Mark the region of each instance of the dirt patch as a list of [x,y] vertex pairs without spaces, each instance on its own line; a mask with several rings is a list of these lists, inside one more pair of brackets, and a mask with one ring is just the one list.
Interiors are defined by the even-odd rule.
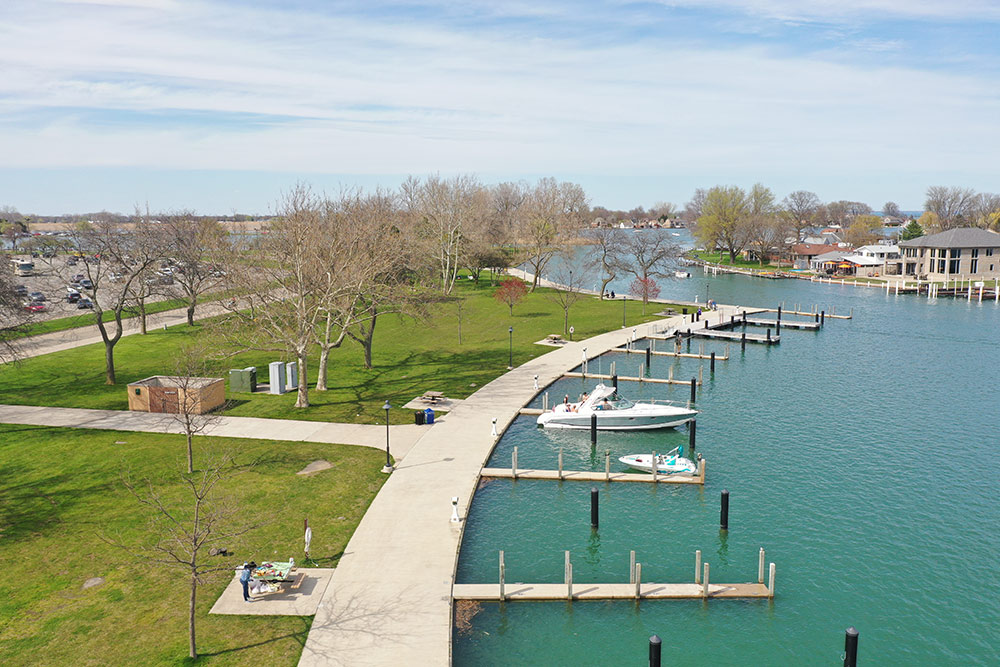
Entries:
[[331,463],[325,460],[316,460],[307,465],[307,466],[296,473],[299,475],[310,475],[335,467]]
[[82,586],[83,589],[87,589],[98,586],[106,582],[103,577],[91,577],[84,582]]

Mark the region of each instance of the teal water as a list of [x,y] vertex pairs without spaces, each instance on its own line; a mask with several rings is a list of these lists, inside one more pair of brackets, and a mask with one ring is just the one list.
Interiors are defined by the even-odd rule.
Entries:
[[[720,302],[749,305],[814,304],[855,314],[853,321],[829,321],[821,332],[783,331],[780,346],[733,348],[731,361],[719,363],[698,394],[698,449],[709,462],[706,488],[601,483],[601,528],[589,528],[589,483],[495,480],[481,485],[470,510],[457,570],[459,582],[497,582],[497,550],[505,549],[508,581],[561,582],[564,549],[571,550],[576,582],[627,581],[628,551],[635,549],[647,581],[691,581],[695,549],[701,549],[716,582],[755,580],[758,547],[778,566],[775,601],[670,601],[482,604],[469,629],[454,634],[454,664],[645,664],[649,634],[664,637],[664,661],[683,664],[840,664],[844,628],[854,624],[861,632],[860,659],[869,664],[997,664],[1000,659],[1000,510],[997,505],[1000,437],[1000,350],[996,342],[1000,312],[997,304],[886,295],[878,290],[698,274],[688,281],[670,281],[663,296],[688,299],[708,293]],[[685,429],[639,434],[603,434],[592,451],[587,432],[550,434],[522,416],[499,442],[490,465],[510,465],[510,449],[517,444],[521,466],[552,466],[562,445],[567,468],[603,469],[604,452],[663,451],[688,441]],[[687,399],[688,388],[622,382],[627,396]],[[653,374],[663,378],[672,363],[676,378],[692,377],[701,361],[660,358],[653,361]],[[719,492],[731,491],[730,531],[718,530]],[[552,399],[586,390],[580,379],[563,379],[550,388]],[[645,357],[616,354],[591,363],[592,370],[614,358],[621,374]],[[725,346],[706,343],[706,351]]]

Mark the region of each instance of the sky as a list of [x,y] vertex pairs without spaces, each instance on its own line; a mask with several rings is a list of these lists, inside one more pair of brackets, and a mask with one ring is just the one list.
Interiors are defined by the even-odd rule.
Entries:
[[652,2],[402,0],[351,2],[326,0],[1,0],[0,13],[0,205],[44,215],[103,210],[130,212],[138,205],[157,211],[192,209],[204,214],[267,213],[284,190],[301,181],[325,192],[352,185],[396,187],[407,175],[474,173],[487,183],[549,176],[582,184],[592,204],[624,209],[666,201],[682,206],[698,186],[766,184],[781,198],[793,190],[812,190],[824,200],[857,199],[879,210],[888,199],[918,211],[929,185],[955,185],[1000,193],[1000,2],[991,0],[684,0]]

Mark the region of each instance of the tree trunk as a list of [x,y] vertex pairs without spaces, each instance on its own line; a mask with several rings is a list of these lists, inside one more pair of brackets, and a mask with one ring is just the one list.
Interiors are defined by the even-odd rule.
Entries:
[[568,311],[569,309],[568,304],[564,309],[564,335],[568,335]]
[[377,319],[377,313],[373,310],[370,322],[370,326],[362,343],[364,349],[365,365],[366,369],[372,369],[372,355],[373,337]]
[[608,284],[613,280],[614,280],[614,276],[608,278],[602,279],[600,299],[602,300],[604,299]]
[[145,335],[148,333],[147,328],[147,319],[145,305],[145,298],[139,298],[139,307],[140,327],[141,335]]
[[197,659],[195,624],[196,596],[197,588],[197,576],[192,572],[191,587],[189,607],[189,657],[193,659]]
[[193,474],[193,436],[190,429],[190,424],[185,424],[186,428],[187,454],[187,470],[188,474]]
[[733,265],[735,264],[736,251],[732,248],[730,248],[728,252],[729,252],[730,260],[730,264]]
[[114,353],[113,353],[115,342],[106,339],[105,344],[106,374],[106,385],[116,385],[116,378],[114,362]]
[[325,391],[328,389],[327,384],[327,368],[330,351],[329,347],[324,345],[321,346],[317,376],[317,380],[315,389],[318,391]]
[[299,352],[297,355],[298,371],[299,375],[298,379],[297,398],[294,407],[299,408],[304,408],[309,407],[308,389],[307,380],[307,358],[305,352]]
[[194,326],[194,316],[196,305],[196,298],[191,298],[188,304],[187,309],[187,322],[188,326]]

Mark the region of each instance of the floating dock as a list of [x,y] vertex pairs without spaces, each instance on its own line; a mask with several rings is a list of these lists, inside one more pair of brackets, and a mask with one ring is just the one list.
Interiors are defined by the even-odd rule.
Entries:
[[647,473],[604,472],[586,471],[517,469],[516,473],[512,468],[482,468],[481,477],[492,478],[546,480],[561,481],[614,482],[631,482],[646,483],[687,484],[703,485],[705,480],[705,465],[701,465],[698,474],[694,475],[672,474],[674,475],[659,474],[655,476]]
[[[650,350],[651,356],[664,356],[678,358],[688,358],[704,360],[708,360],[713,359],[711,355],[692,353],[681,353]],[[636,349],[616,348],[608,351],[615,352],[633,354],[646,354],[646,349]],[[659,340],[674,340],[674,337],[670,337],[651,335],[646,337],[648,338]],[[730,357],[727,355],[715,355],[715,361],[727,361]]]
[[739,326],[744,323],[751,326],[766,327],[777,329],[778,325],[782,328],[797,329],[817,331],[821,328],[818,322],[787,320],[774,320],[754,318],[748,318],[744,321],[739,319],[734,322],[735,326]]
[[[505,585],[504,599],[509,601],[597,600],[632,599],[690,599],[713,598],[725,599],[768,598],[772,597],[768,587],[761,583],[709,584],[706,596],[705,585],[692,583],[644,583],[637,586],[629,583],[607,584],[592,584],[580,583],[573,585],[571,595],[567,584],[514,584]],[[456,600],[500,601],[499,584],[488,584],[454,584],[452,596]]]
[[[810,312],[795,310],[786,310],[782,309],[782,314],[795,315],[814,317],[820,314],[821,311]],[[825,312],[824,315],[825,318],[840,319],[848,320],[853,318],[853,315],[838,315]],[[773,308],[763,308],[759,311],[777,313],[779,309]]]
[[[685,385],[690,386],[691,382],[682,380],[642,377],[617,376],[618,381],[626,381],[650,383],[670,384]],[[614,378],[612,375],[589,373],[567,372],[563,374],[564,377],[605,379],[610,380]],[[700,385],[701,381],[696,383]]]
[[[747,343],[753,343],[769,345],[779,344],[780,340],[780,334],[774,334],[769,337],[765,336],[739,333],[727,331],[719,331],[715,329],[706,328],[696,329],[691,328],[689,334],[687,330],[681,332],[683,335],[736,342],[742,341],[744,336]],[[728,322],[724,326],[729,326]]]

